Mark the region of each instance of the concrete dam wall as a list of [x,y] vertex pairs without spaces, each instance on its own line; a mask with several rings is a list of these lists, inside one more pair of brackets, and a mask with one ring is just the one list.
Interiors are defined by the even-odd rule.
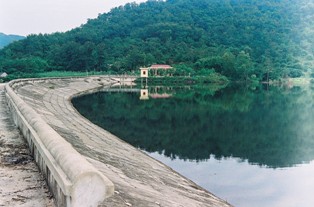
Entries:
[[96,169],[67,142],[54,130],[30,107],[11,89],[26,81],[11,81],[5,88],[7,100],[15,122],[18,127],[27,141],[32,154],[41,171],[44,175],[47,181],[49,187],[56,200],[57,206],[69,206],[73,207],[78,206],[96,206],[106,198],[113,195],[114,189],[113,183]]
[[105,91],[117,83],[132,81],[127,78],[122,79],[118,77],[100,76],[96,77],[42,79],[29,79],[13,81],[6,85],[6,96],[16,124],[20,129],[27,141],[37,163],[45,177],[58,206],[98,206],[103,207],[107,206],[114,207],[132,206],[141,207],[186,207],[227,207],[231,205],[202,188],[183,176],[107,131],[99,127],[80,115],[72,105],[71,100],[74,97],[97,91]]

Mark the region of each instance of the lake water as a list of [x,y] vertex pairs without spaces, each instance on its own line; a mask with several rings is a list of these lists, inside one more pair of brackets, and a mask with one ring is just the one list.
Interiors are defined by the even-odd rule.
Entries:
[[291,88],[281,88],[277,87],[267,88],[260,86],[259,88],[233,87],[222,88],[209,86],[207,87],[153,87],[140,91],[132,89],[132,92],[101,92],[74,99],[73,103],[80,113],[96,124],[111,132],[132,145],[139,148],[195,182],[199,185],[235,206],[243,207],[250,206],[287,206],[314,206],[313,189],[314,185],[314,89],[297,87]]

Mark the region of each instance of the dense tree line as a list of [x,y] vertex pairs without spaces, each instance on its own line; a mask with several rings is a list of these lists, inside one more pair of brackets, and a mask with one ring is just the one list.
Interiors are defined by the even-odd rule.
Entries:
[[299,62],[300,49],[299,42],[302,36],[298,35],[298,26],[300,22],[300,10],[298,6],[300,1],[294,0],[169,0],[150,0],[145,3],[138,4],[132,3],[116,8],[105,14],[101,14],[95,19],[91,19],[84,25],[65,33],[56,33],[49,35],[30,35],[24,40],[13,43],[0,51],[0,71],[17,74],[34,73],[45,71],[109,71],[119,73],[136,70],[141,66],[147,66],[154,63],[164,63],[174,65],[195,72],[214,69],[215,71],[232,79],[242,79],[255,78],[261,80],[275,79],[290,76],[300,76],[307,68]]

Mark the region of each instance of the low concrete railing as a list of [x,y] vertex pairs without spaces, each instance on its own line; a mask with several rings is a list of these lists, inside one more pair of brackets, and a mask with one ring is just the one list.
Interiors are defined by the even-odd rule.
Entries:
[[15,124],[18,126],[29,145],[31,153],[33,154],[34,158],[45,177],[49,187],[56,201],[57,206],[65,206],[70,207],[83,206],[96,206],[106,198],[114,194],[114,186],[112,182],[102,174],[94,167],[67,142],[54,130],[29,106],[13,91],[14,84],[23,84],[23,81],[12,81],[5,86],[7,100],[14,119]]

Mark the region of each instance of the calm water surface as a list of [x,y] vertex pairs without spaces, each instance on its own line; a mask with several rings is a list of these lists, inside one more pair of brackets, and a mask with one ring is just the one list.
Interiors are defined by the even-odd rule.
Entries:
[[295,87],[290,89],[272,88],[267,90],[262,88],[256,89],[230,87],[219,90],[214,87],[203,87],[181,88],[162,87],[164,88],[151,88],[140,96],[140,91],[126,92],[102,92],[81,97],[73,100],[74,106],[86,117],[96,124],[102,127],[161,161],[216,195],[226,200],[233,205],[243,207],[250,206],[314,206],[314,200],[313,192],[314,186],[314,107],[313,102],[314,90]]

